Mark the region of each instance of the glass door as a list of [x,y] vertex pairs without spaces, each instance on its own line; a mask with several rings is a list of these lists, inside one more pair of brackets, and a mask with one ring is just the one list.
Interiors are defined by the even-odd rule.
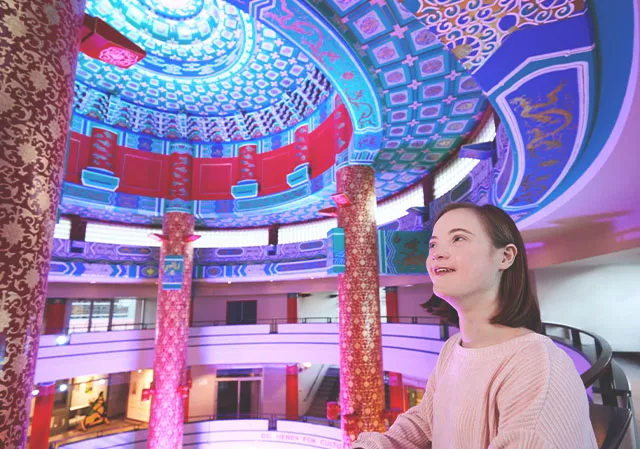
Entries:
[[93,300],[91,309],[90,332],[105,331],[109,330],[111,312],[112,308],[113,300]]
[[257,418],[259,414],[260,396],[260,379],[237,379],[233,380],[219,380],[217,383],[217,404],[216,408],[217,414],[217,419],[240,419]]

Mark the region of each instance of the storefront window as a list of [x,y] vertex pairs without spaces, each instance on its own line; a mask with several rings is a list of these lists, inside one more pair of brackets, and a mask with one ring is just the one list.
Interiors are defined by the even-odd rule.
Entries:
[[[69,330],[71,333],[76,332],[96,332],[114,330],[126,330],[139,329],[147,309],[145,300],[133,298],[121,298],[119,299],[77,300],[71,301],[71,308],[69,320]],[[155,323],[155,309],[152,318],[151,324]]]
[[75,332],[86,332],[89,328],[89,322],[91,314],[91,301],[72,301],[71,306],[71,310],[69,322],[69,329],[70,333]]
[[95,300],[92,305],[91,320],[91,331],[95,332],[98,331],[105,331],[109,330],[110,315],[111,311],[112,301],[108,300]]
[[142,306],[142,302],[132,298],[124,298],[120,299],[115,299],[114,304],[111,330],[127,330],[135,328],[134,324],[139,324],[139,320],[136,319],[138,306]]

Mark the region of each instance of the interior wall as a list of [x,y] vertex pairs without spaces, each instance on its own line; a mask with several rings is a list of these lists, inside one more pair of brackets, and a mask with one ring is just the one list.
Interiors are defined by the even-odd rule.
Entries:
[[102,284],[93,284],[85,282],[49,282],[47,288],[46,298],[67,298],[90,299],[117,298],[157,298],[158,286],[154,283],[142,283],[138,280],[135,280],[136,283]]
[[568,325],[597,333],[610,343],[614,351],[640,352],[640,328],[636,320],[640,313],[640,264],[624,264],[622,265],[570,266],[558,266],[534,270],[543,321]]
[[327,317],[336,318],[338,317],[338,297],[330,297],[330,295],[337,294],[336,290],[335,291],[321,292],[312,293],[311,296],[303,297],[299,297],[298,302],[298,317],[302,318]]
[[215,403],[216,375],[216,367],[213,365],[199,365],[191,367],[192,387],[189,396],[189,405],[188,416],[190,417],[215,415],[216,411]]
[[265,365],[263,369],[262,400],[262,404],[261,411],[263,415],[284,415],[286,412],[286,366],[282,365]]
[[143,422],[149,422],[151,400],[142,401],[142,390],[146,388],[150,388],[153,377],[153,370],[149,369],[130,372],[131,376],[129,388],[129,394],[126,418]]
[[287,301],[286,294],[263,294],[257,293],[249,295],[227,296],[214,296],[198,297],[194,298],[194,322],[203,321],[226,321],[226,303],[229,301],[257,301],[257,320],[285,319],[287,315]]
[[433,286],[429,283],[425,283],[409,286],[400,286],[398,289],[398,312],[400,317],[426,317],[430,316],[421,305],[429,299],[433,293]]

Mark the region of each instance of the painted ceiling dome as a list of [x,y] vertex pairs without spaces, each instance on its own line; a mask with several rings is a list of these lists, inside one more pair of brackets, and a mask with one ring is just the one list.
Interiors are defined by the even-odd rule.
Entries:
[[[68,175],[60,211],[65,214],[76,214],[92,219],[156,226],[161,222],[169,177],[168,172],[173,152],[189,153],[193,158],[193,190],[184,199],[193,201],[193,212],[200,228],[238,228],[321,219],[320,211],[333,205],[336,169],[345,164],[369,164],[375,169],[377,200],[384,200],[411,186],[441,165],[480,128],[489,102],[477,82],[431,29],[397,0],[374,5],[364,0],[334,3],[293,1],[243,2],[232,0],[87,0],[86,13],[102,19],[146,52],[146,58],[125,70],[81,54],[78,61],[72,129],[75,148],[68,165],[78,170]],[[90,191],[81,179],[84,160],[90,159],[92,140],[99,127],[116,134],[112,143],[117,149],[114,172],[119,179],[118,188],[107,195]],[[237,197],[231,192],[250,180],[258,186],[249,197]],[[242,168],[247,156],[251,161],[251,169]],[[307,162],[309,168],[295,171]]]
[[[147,52],[147,56],[132,68],[122,69],[80,54],[76,78],[81,93],[93,89],[108,95],[113,115],[121,115],[124,108],[129,116],[139,109],[201,117],[237,117],[241,131],[237,136],[222,134],[218,140],[244,140],[274,132],[262,115],[275,115],[280,128],[293,125],[309,115],[322,102],[328,98],[331,86],[322,73],[298,47],[266,25],[222,0],[88,0],[86,9],[89,14],[101,18]],[[257,134],[247,130],[247,119],[253,112],[261,129]],[[76,103],[77,110],[91,116],[89,104]],[[126,127],[130,120],[121,120],[120,126]]]

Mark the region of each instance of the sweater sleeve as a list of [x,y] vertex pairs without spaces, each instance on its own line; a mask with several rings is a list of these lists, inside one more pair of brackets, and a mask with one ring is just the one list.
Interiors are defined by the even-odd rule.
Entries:
[[585,390],[573,363],[566,354],[551,343],[547,344],[541,342],[523,347],[511,360],[496,394],[498,421],[498,433],[491,442],[488,449],[596,449],[597,445],[589,417],[588,403]]
[[399,416],[395,422],[386,433],[368,432],[363,432],[352,446],[352,449],[431,449],[432,431],[432,407],[435,379],[433,374],[427,384],[423,398],[420,403]]
[[459,339],[454,335],[443,345],[435,367],[428,380],[423,398],[419,404],[401,415],[397,419],[387,432],[383,434],[374,432],[363,432],[353,444],[351,449],[432,449],[433,399],[439,374],[447,362],[453,348]]

